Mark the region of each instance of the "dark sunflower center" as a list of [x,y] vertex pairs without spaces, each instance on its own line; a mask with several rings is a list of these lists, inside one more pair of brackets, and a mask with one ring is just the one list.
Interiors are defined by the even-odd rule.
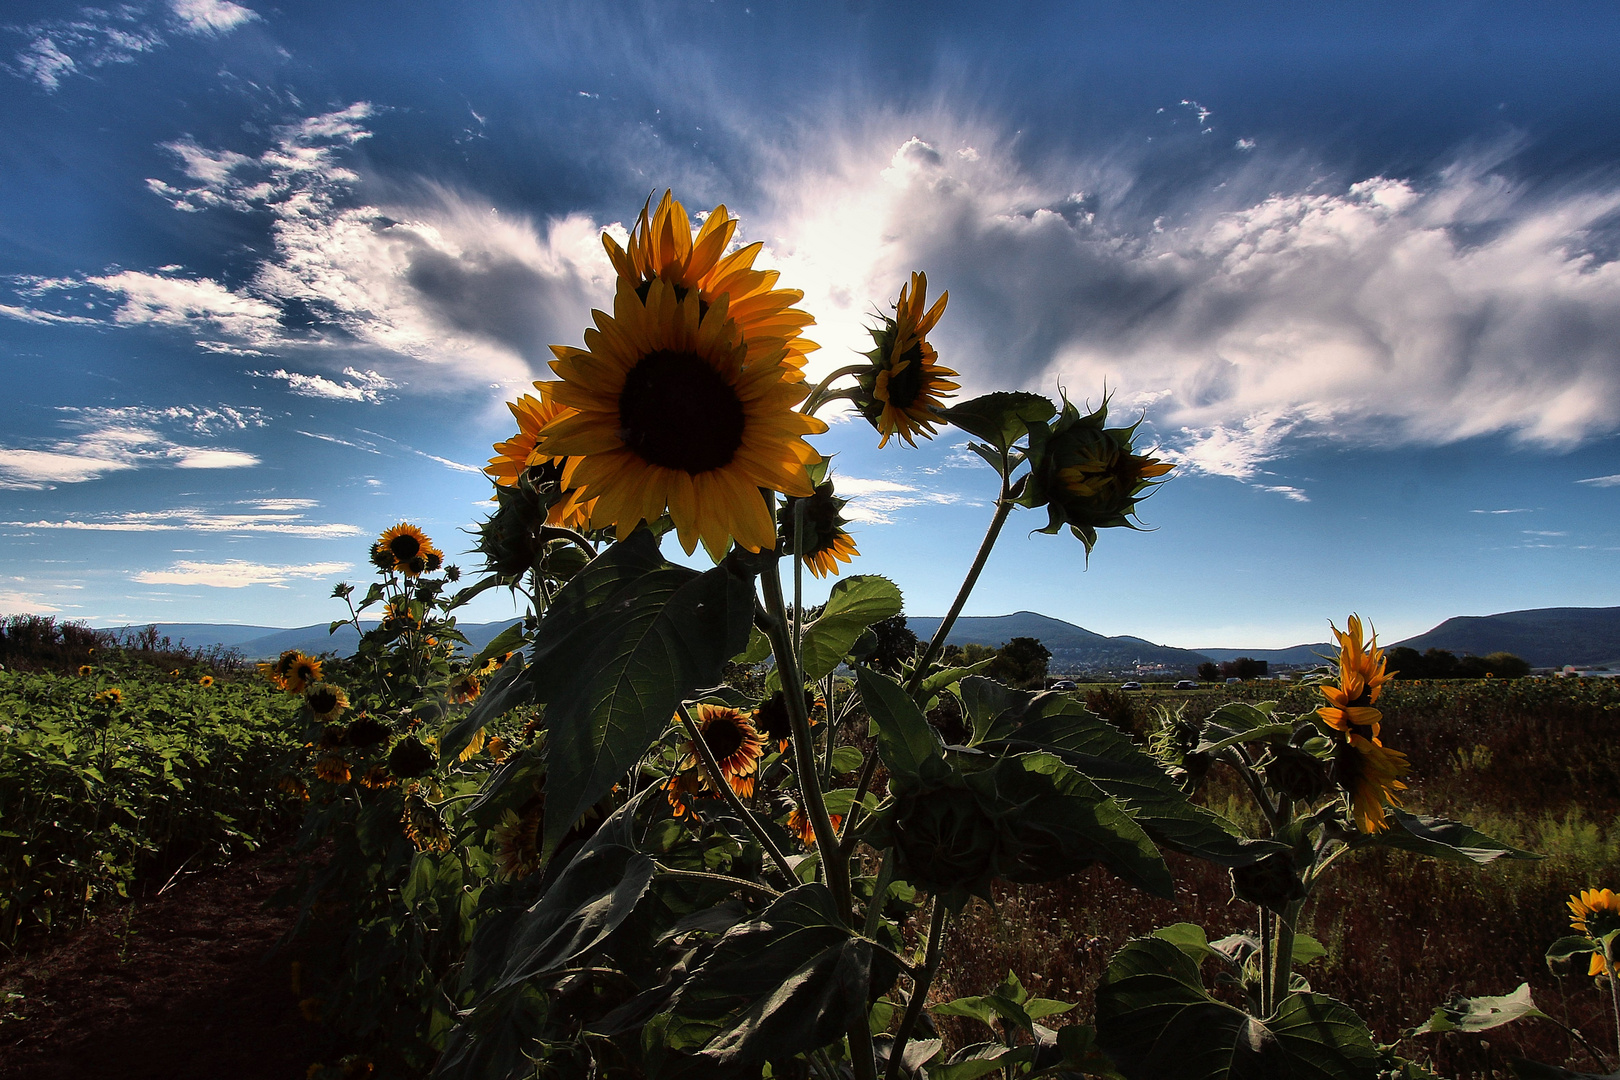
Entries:
[[717,761],[723,764],[744,745],[744,735],[738,722],[729,716],[721,716],[710,721],[703,729],[703,737]]
[[626,445],[649,463],[696,474],[729,465],[741,444],[745,423],[744,407],[732,387],[703,359],[691,353],[657,350],[643,357],[628,374],[619,402],[621,435]]
[[328,689],[321,689],[310,694],[307,699],[312,709],[318,714],[323,714],[332,711],[337,705],[337,698],[335,693]]
[[392,539],[389,544],[389,549],[396,558],[402,561],[409,560],[417,556],[420,551],[420,543],[416,538],[408,534],[403,534]]
[[898,371],[891,369],[887,389],[890,405],[900,409],[910,408],[925,389],[926,381],[922,344],[919,342],[901,354],[896,366],[901,362],[908,362]]

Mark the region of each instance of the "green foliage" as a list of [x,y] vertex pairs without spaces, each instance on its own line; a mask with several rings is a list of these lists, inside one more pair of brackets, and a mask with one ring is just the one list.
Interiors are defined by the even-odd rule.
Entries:
[[[11,943],[23,932],[74,923],[106,896],[125,896],[138,876],[167,873],[188,857],[194,866],[257,848],[267,834],[293,820],[299,800],[278,787],[303,727],[291,702],[258,683],[220,682],[204,687],[194,677],[166,675],[150,669],[116,670],[105,665],[87,677],[0,672],[0,941]],[[96,707],[94,696],[116,684],[123,698],[113,710]]]

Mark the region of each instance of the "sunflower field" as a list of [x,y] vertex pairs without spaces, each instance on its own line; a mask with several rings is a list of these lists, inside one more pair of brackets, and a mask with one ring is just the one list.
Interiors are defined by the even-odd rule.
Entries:
[[[1017,391],[949,403],[960,386],[928,338],[948,309],[915,272],[871,330],[872,350],[812,385],[804,374],[812,320],[719,206],[696,227],[668,192],[621,244],[604,235],[617,292],[576,346],[553,346],[555,377],[510,404],[519,431],[493,448],[494,506],[475,537],[481,571],[467,580],[420,528],[401,521],[372,543],[373,583],[334,588],[362,642],[341,664],[288,652],[261,674],[299,707],[303,735],[286,785],[309,803],[299,839],[305,875],[287,897],[318,949],[297,976],[304,1014],[346,1034],[354,1052],[309,1072],[497,1080],[537,1077],[1009,1078],[1432,1077],[1416,1032],[1481,1032],[1542,1015],[1527,990],[1457,999],[1392,1039],[1316,983],[1343,944],[1315,918],[1377,866],[1436,865],[1458,874],[1541,859],[1525,844],[1497,838],[1414,800],[1436,758],[1477,745],[1415,740],[1390,703],[1429,691],[1395,687],[1371,626],[1350,615],[1333,665],[1282,701],[1236,700],[1111,723],[1069,693],[1019,691],[945,659],[944,644],[1008,520],[1020,508],[1044,515],[1040,528],[1086,559],[1173,470],[1108,413]],[[970,438],[994,502],[985,536],[934,639],[906,654],[871,629],[904,609],[893,581],[858,573],[833,465],[810,444],[833,402],[855,410],[896,449],[952,428]],[[1047,997],[1042,970],[967,985],[989,902],[1014,910],[1041,889],[1065,898],[1068,927],[1103,913],[1164,910],[1181,881],[1218,882],[1225,926],[1169,919],[1110,946],[1090,984]],[[1570,935],[1551,946],[1614,983],[1620,900],[1591,889],[1574,897]],[[474,655],[456,626],[456,610],[486,589],[507,589],[529,606],[526,619]],[[824,605],[804,604],[805,574],[839,577]],[[713,564],[697,570],[665,557],[671,542]],[[1034,923],[1008,936],[1037,940]]]
[[137,876],[160,884],[184,864],[195,868],[255,849],[270,834],[296,821],[302,802],[279,788],[298,734],[297,711],[260,682],[218,679],[207,668],[163,671],[121,660],[117,650],[106,650],[72,674],[0,672],[0,941],[12,945],[21,934],[77,923],[103,899],[126,896]]

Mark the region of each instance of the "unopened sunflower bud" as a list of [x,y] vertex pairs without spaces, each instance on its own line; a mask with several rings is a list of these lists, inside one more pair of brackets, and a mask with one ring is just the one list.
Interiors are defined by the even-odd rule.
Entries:
[[1275,852],[1248,866],[1233,868],[1231,874],[1234,895],[1238,899],[1257,904],[1277,913],[1282,913],[1291,902],[1305,899],[1305,888],[1289,852]]
[[1312,802],[1320,797],[1329,787],[1328,764],[1315,755],[1292,745],[1272,747],[1271,757],[1263,767],[1266,782],[1275,791],[1294,801]]
[[1136,528],[1130,519],[1138,502],[1174,467],[1149,455],[1136,453],[1133,441],[1137,426],[1106,429],[1107,403],[1085,416],[1065,398],[1059,417],[1049,425],[1030,428],[1030,470],[1028,487],[1019,504],[1029,507],[1047,506],[1050,524],[1040,531],[1053,534],[1066,524],[1089,552],[1097,541],[1097,529],[1108,527]]

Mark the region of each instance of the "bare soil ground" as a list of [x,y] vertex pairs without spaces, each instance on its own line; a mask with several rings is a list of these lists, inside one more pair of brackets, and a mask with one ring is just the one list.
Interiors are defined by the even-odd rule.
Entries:
[[332,1056],[329,1034],[300,1015],[292,974],[297,954],[273,947],[292,924],[293,911],[266,909],[265,901],[296,875],[297,867],[283,850],[270,850],[243,859],[228,867],[182,877],[166,892],[103,915],[73,935],[37,944],[0,966],[0,1080],[63,1080],[86,1077],[138,1080],[302,1080],[310,1064]]

